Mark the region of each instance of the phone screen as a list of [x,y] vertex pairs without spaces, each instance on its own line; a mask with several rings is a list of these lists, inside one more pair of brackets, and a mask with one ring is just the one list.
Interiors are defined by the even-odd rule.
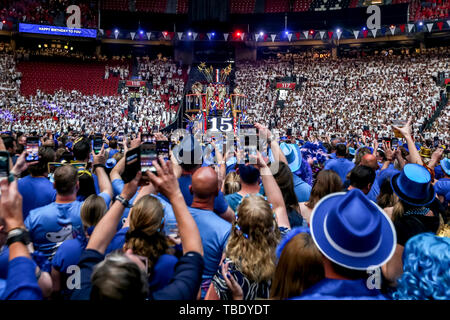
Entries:
[[398,139],[396,138],[392,138],[391,142],[391,146],[393,149],[397,149],[398,147]]
[[38,161],[39,159],[39,138],[37,137],[27,137],[26,144],[26,153],[27,153],[26,157],[26,161],[29,162],[34,161]]
[[128,151],[125,156],[126,158],[125,169],[122,175],[122,178],[125,184],[133,180],[136,176],[137,172],[141,169],[140,154],[140,148],[135,148],[133,149]]
[[0,154],[0,178],[8,178],[9,174],[9,153],[5,151],[1,151]]
[[99,154],[102,148],[103,144],[103,139],[100,137],[95,137],[93,143],[93,148],[94,152],[96,155]]
[[169,141],[156,141],[156,145],[157,153],[158,157],[161,156],[167,161],[169,159],[169,155],[170,145]]
[[157,145],[152,143],[145,143],[140,146],[141,152],[141,161],[140,159],[141,167],[141,171],[144,172],[148,170],[152,172],[156,172],[156,168],[153,166],[152,162],[157,159],[158,154]]

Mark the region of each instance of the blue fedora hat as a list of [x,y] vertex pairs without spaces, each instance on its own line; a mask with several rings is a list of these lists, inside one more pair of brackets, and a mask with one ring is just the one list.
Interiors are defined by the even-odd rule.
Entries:
[[310,231],[315,243],[324,256],[335,263],[349,269],[362,270],[383,265],[392,257],[396,247],[396,233],[392,221],[378,205],[368,199],[359,189],[353,189],[346,193],[342,192],[334,193],[326,196],[317,203],[311,215]]
[[440,161],[440,166],[441,164],[442,169],[446,174],[450,176],[450,160],[448,158],[444,158],[444,159]]
[[391,185],[394,192],[401,200],[413,206],[425,206],[431,203],[435,197],[435,191],[431,183],[431,176],[428,170],[423,166],[416,164],[406,164],[402,171],[396,174],[391,177]]
[[[301,152],[297,144],[280,143],[280,148],[283,153],[288,161],[288,165],[292,172],[295,172],[299,170],[301,166],[302,162],[302,157]],[[273,159],[273,155],[272,153],[272,157],[271,162]],[[271,154],[271,149],[270,152]],[[270,159],[270,154],[269,157]]]

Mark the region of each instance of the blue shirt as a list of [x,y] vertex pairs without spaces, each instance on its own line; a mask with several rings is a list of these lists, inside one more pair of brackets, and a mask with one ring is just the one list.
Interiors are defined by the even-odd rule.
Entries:
[[442,178],[435,183],[434,188],[436,192],[439,196],[445,196],[449,191],[450,193],[450,178]]
[[8,274],[9,260],[9,247],[5,245],[0,249],[0,279],[6,279]]
[[225,249],[231,229],[231,224],[218,216],[212,211],[189,207],[188,208],[194,219],[198,227],[202,242],[204,254],[204,260],[205,264],[202,279],[207,280],[212,278],[216,272],[221,260],[222,255]]
[[297,197],[298,202],[305,202],[309,200],[312,188],[309,184],[304,181],[299,177],[297,175],[293,174],[294,191]]
[[376,174],[376,177],[372,186],[367,196],[371,201],[377,202],[377,198],[380,192],[380,189],[381,185],[386,178],[390,178],[393,175],[399,171],[392,166],[390,165],[387,169],[383,170],[378,170]]
[[387,297],[382,294],[378,289],[368,289],[365,279],[351,280],[344,280],[330,279],[326,278],[307,289],[299,296],[291,298],[290,300],[387,300]]
[[35,250],[40,251],[49,259],[55,252],[59,245],[65,240],[74,238],[78,235],[84,235],[84,232],[80,216],[80,211],[82,203],[83,202],[76,201],[69,203],[61,204],[54,202],[46,206],[32,210],[25,221],[25,226],[29,231]]
[[335,159],[331,159],[325,162],[324,170],[331,170],[335,171],[340,177],[343,184],[344,183],[346,179],[347,174],[352,170],[355,165],[355,164],[347,159],[343,158],[339,158]]
[[1,300],[43,300],[42,292],[38,284],[35,273],[36,269],[36,264],[30,258],[24,257],[17,257],[10,261],[7,282]]
[[23,199],[23,219],[25,220],[31,210],[47,205],[55,201],[56,195],[56,191],[53,186],[53,185],[47,178],[43,177],[32,177],[29,175],[18,180],[18,189]]

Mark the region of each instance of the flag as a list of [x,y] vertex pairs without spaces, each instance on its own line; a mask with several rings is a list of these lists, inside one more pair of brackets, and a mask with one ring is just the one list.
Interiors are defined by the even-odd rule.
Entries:
[[225,33],[223,34],[224,36],[225,41],[227,41],[229,34],[230,33]]
[[356,39],[357,39],[359,34],[359,30],[355,30],[353,31],[355,38]]
[[408,31],[410,34],[413,28],[414,28],[414,24],[408,24]]
[[3,28],[3,22],[0,21],[0,30],[4,29]]
[[183,32],[178,32],[177,35],[178,35],[178,39],[181,40],[182,38]]
[[104,35],[104,30],[103,29],[99,29],[99,31],[100,35]]
[[437,27],[438,25],[439,30],[442,30],[443,26],[443,22],[442,21],[438,21],[440,22],[437,22]]
[[377,29],[371,29],[371,32],[374,38],[376,37]]
[[114,32],[115,39],[117,39],[119,34],[119,32],[117,31]]
[[225,118],[226,117],[229,117],[231,115],[231,111],[230,108],[227,108],[224,113]]
[[288,36],[289,43],[290,42],[292,37],[292,33],[290,33],[286,36]]
[[194,32],[193,33],[193,39],[196,40],[198,33]]
[[363,31],[363,37],[366,38],[367,38],[368,32],[368,30],[366,29],[364,30]]
[[392,25],[391,27],[390,25],[390,30],[392,35],[394,35],[395,34],[396,26]]
[[333,35],[333,32],[332,31],[328,31],[328,35],[329,39],[332,39]]
[[430,23],[426,24],[428,31],[431,32],[433,27],[433,23]]
[[450,20],[448,20],[446,21],[450,28]]
[[210,41],[211,39],[211,37],[212,33],[207,33],[207,36]]
[[260,35],[258,34],[260,33],[255,33],[255,41],[258,41]]
[[406,32],[405,31],[405,25],[403,24],[402,23],[399,27],[402,33]]
[[134,32],[130,32],[131,38],[133,41],[136,33]]
[[325,36],[325,31],[319,31],[320,37],[323,41],[324,34]]
[[338,31],[336,32],[337,36],[338,40],[339,40],[342,34],[342,32],[340,31]]
[[146,35],[148,40],[152,39],[151,38],[151,34],[153,34],[151,32],[147,32]]
[[308,39],[308,31],[303,31],[303,36],[304,34],[305,39]]
[[276,34],[271,34],[272,43],[273,41],[274,43],[275,37],[276,39]]
[[243,42],[244,38],[245,33],[241,33],[241,36],[240,37]]
[[296,35],[298,41],[300,38],[300,32],[297,32]]

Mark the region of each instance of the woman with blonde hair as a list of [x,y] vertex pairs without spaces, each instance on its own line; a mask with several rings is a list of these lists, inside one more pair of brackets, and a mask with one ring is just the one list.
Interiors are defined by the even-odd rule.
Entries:
[[282,194],[269,168],[258,151],[256,167],[260,170],[264,188],[268,197],[266,198],[256,194],[250,194],[243,197],[235,213],[235,219],[225,252],[225,258],[214,277],[204,300],[211,300],[215,299],[228,300],[236,298],[233,291],[228,288],[227,281],[232,277],[234,282],[242,289],[242,296],[243,300],[265,299],[269,298],[271,281],[276,267],[276,248],[282,236],[288,232],[290,226]]
[[240,181],[240,176],[235,171],[228,173],[224,181],[223,191],[224,195],[232,194],[235,193],[239,192],[241,188]]
[[343,185],[342,181],[337,173],[331,170],[323,170],[319,172],[312,188],[310,197],[308,201],[299,203],[300,210],[302,217],[306,220],[309,225],[310,222],[310,217],[315,205],[325,196],[329,194],[342,191]]

